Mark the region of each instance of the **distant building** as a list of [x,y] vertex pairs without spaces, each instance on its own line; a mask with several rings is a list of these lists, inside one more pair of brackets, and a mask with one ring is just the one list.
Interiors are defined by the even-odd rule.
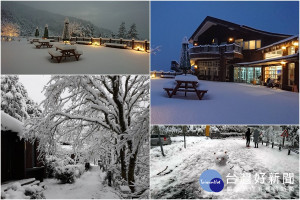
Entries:
[[15,180],[30,178],[35,178],[38,180],[43,181],[44,175],[45,174],[44,169],[43,163],[38,160],[38,153],[37,149],[38,143],[37,141],[32,144],[28,141],[25,141],[23,137],[22,139],[23,125],[21,122],[5,113],[1,110],[1,183],[8,181]]
[[194,45],[190,50],[191,65],[195,66],[196,72],[199,78],[205,80],[240,82],[256,84],[265,84],[269,77],[277,84],[277,86],[285,90],[299,90],[299,35],[294,36],[283,34],[272,33],[233,23],[208,16],[204,20],[189,39],[189,42]]

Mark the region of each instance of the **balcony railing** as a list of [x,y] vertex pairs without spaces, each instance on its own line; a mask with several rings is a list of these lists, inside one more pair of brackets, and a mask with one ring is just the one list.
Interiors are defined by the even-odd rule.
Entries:
[[226,53],[242,53],[242,47],[237,44],[233,43],[233,44],[214,45],[203,45],[195,46],[190,49],[190,53],[193,54],[193,53],[197,54],[202,53],[208,54],[206,53],[213,54],[219,54],[223,52]]

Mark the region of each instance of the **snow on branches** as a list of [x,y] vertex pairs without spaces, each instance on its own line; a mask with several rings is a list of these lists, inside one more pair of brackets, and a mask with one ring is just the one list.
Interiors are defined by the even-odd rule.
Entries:
[[[93,148],[87,148],[94,154],[98,154],[98,158],[104,154],[107,156],[102,157],[112,170],[120,171],[121,178],[127,182],[133,192],[135,191],[135,175],[137,175],[137,169],[142,166],[136,167],[137,163],[143,162],[142,153],[149,148],[145,143],[148,139],[149,117],[149,78],[146,76],[108,76],[86,76],[53,76],[44,90],[46,98],[43,102],[44,112],[40,118],[27,121],[27,127],[31,127],[25,133],[29,135],[39,135],[40,142],[39,149],[42,155],[50,155],[55,153],[56,149],[56,145],[58,141],[66,140],[72,144],[75,151],[79,151],[84,145],[89,145]],[[144,165],[144,169],[149,167]],[[148,169],[142,170],[138,171],[144,171]]]

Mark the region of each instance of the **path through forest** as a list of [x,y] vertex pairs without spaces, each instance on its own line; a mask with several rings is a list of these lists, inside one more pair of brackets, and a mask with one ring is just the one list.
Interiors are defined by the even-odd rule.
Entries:
[[86,172],[73,184],[60,184],[58,180],[54,179],[45,179],[46,190],[44,192],[46,199],[120,199],[117,192],[112,188],[102,184],[106,173],[101,173],[98,166],[91,166],[91,170]]

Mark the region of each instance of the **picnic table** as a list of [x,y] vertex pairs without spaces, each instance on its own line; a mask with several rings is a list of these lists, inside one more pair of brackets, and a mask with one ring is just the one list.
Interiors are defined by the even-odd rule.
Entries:
[[190,75],[180,75],[175,77],[175,82],[174,86],[176,87],[168,86],[163,88],[167,93],[169,97],[170,98],[178,92],[178,91],[185,92],[185,97],[187,92],[195,92],[198,97],[200,101],[203,97],[205,93],[207,93],[208,90],[200,90],[199,87],[198,79],[196,76]]
[[34,44],[36,47],[37,48],[45,47],[50,48],[54,45],[52,44],[51,44],[49,39],[43,39],[45,40],[41,39],[39,40],[37,41],[39,42],[34,42]]
[[55,44],[55,46],[56,50],[48,50],[48,52],[51,56],[51,59],[55,58],[58,62],[59,64],[63,57],[69,57],[74,56],[77,61],[79,60],[80,55],[84,54],[83,53],[82,51],[76,50],[76,46],[75,45],[59,44]]

